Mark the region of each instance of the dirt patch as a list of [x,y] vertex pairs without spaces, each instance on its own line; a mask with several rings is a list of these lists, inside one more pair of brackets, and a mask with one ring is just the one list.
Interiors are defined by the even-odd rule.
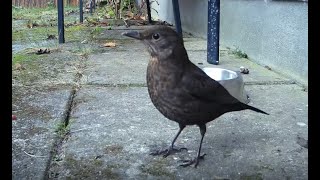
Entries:
[[140,171],[141,169],[142,174],[147,174],[153,176],[160,177],[164,177],[167,179],[175,179],[175,174],[169,171],[168,167],[168,163],[167,159],[161,158],[153,162],[146,164],[144,164],[140,166]]
[[123,148],[122,146],[118,145],[110,145],[105,148],[105,153],[113,155],[116,155],[122,152]]
[[[52,165],[51,171],[49,174],[49,178],[56,178],[77,179],[102,179],[108,177],[108,179],[121,179],[121,175],[116,170],[120,168],[120,165],[116,164],[105,164],[103,160],[93,158],[89,160],[87,159],[77,159],[72,155],[66,155],[62,163],[56,164],[58,163]],[[62,172],[60,171],[56,171],[54,170],[58,170],[58,166],[62,165],[63,164],[64,168]]]
[[[30,54],[18,54],[14,55],[12,70],[13,81],[13,85],[17,85],[21,84],[23,85],[38,84],[50,84],[48,85],[57,84],[69,84],[74,82],[74,76],[77,72],[78,69],[76,68],[80,62],[80,57],[74,55],[70,53],[64,52],[56,52],[58,53],[44,54],[40,55]],[[17,62],[19,64],[17,67]]]

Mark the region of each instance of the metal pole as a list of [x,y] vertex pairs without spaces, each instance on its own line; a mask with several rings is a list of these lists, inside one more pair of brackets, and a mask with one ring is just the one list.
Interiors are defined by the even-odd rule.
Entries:
[[151,23],[152,23],[151,14],[150,1],[151,0],[147,0],[146,2],[147,8],[148,18],[148,22]]
[[218,65],[219,63],[219,37],[220,17],[220,0],[208,0],[208,19],[207,38],[207,62],[211,64]]
[[93,2],[94,1],[90,0],[90,13],[92,16],[92,8]]
[[83,23],[83,0],[79,0],[79,4],[80,18],[80,23]]
[[181,21],[180,17],[179,4],[178,0],[172,0],[173,9],[174,13],[174,17],[175,21],[176,30],[181,36],[182,38],[182,34]]
[[94,12],[96,8],[96,4],[95,0],[93,0],[93,6]]
[[59,42],[60,44],[65,42],[64,33],[64,19],[63,4],[63,0],[58,0],[57,4],[58,2],[58,30]]

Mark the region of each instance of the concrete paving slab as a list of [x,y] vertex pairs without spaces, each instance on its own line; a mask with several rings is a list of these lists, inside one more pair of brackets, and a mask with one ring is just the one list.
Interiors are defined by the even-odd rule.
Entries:
[[19,63],[23,66],[19,69],[17,69],[13,65],[12,72],[12,77],[13,75],[12,81],[13,85],[33,85],[40,84],[44,85],[61,84],[70,84],[74,82],[74,77],[77,72],[77,65],[79,64],[80,58],[77,56],[69,52],[54,52],[50,54],[38,55],[33,55],[35,56],[33,60],[26,60]]
[[[101,54],[96,54],[89,56],[87,68],[83,71],[86,78],[82,78],[82,83],[95,84],[139,84],[141,85],[146,84],[146,72],[147,66],[150,56],[145,48],[140,49],[140,44],[139,48],[135,46],[134,51],[130,50],[125,52],[119,51],[106,52]],[[206,51],[188,51],[188,54],[191,61],[201,68],[206,67],[216,67],[229,69],[235,71],[239,71],[240,66],[243,66],[249,69],[249,74],[242,75],[245,83],[250,84],[266,84],[293,83],[290,79],[283,77],[276,73],[258,65],[250,60],[242,58],[243,59],[236,58],[230,55],[226,55],[222,56],[219,65],[213,65],[208,63],[206,59],[207,56]]]
[[50,152],[56,139],[56,135],[55,131],[63,119],[66,106],[70,93],[70,89],[65,87],[20,87],[12,86],[12,104],[13,114],[17,116],[17,120],[12,122],[12,179],[43,179],[45,171],[50,159]]
[[[138,51],[136,52],[144,51],[144,49],[146,49],[145,45],[138,40],[130,39],[98,39],[93,42],[98,43],[98,46],[93,46],[93,48],[100,49],[102,50],[100,50],[103,54],[103,52],[132,51]],[[198,38],[184,38],[185,42],[185,46],[187,50],[202,50],[206,51],[206,41],[203,40]],[[114,47],[104,47],[103,45],[108,42],[113,42],[117,45]]]
[[[146,48],[145,47],[139,40],[129,39],[115,39],[111,40],[98,40],[94,42],[98,43],[101,48],[103,48],[104,52],[116,52],[121,51],[119,52],[128,51],[137,51],[137,52],[141,51]],[[109,42],[113,42],[117,45],[114,47],[105,47],[102,45]]]
[[[106,30],[96,39],[102,43],[109,41],[104,38],[109,35],[116,43],[118,47],[112,48],[105,48],[105,52],[108,56],[104,58],[103,55],[94,56],[90,59],[94,59],[96,64],[93,64],[92,68],[96,69],[95,72],[87,71],[91,76],[91,80],[88,79],[88,83],[92,84],[114,84],[126,82],[131,83],[138,83],[142,84],[145,83],[146,63],[144,62],[149,60],[149,56],[144,45],[140,41],[121,36],[122,31],[126,31],[125,28],[120,28],[116,30]],[[184,39],[185,46],[189,56],[190,60],[200,67],[215,67],[226,68],[235,71],[239,71],[240,66],[243,66],[249,69],[249,74],[242,77],[247,84],[276,84],[281,83],[288,84],[293,83],[293,81],[263,67],[247,59],[242,58],[238,58],[233,55],[228,54],[226,49],[222,46],[220,52],[220,63],[218,66],[210,64],[207,61],[206,41],[200,38],[186,37]],[[127,71],[127,69],[135,69],[128,71],[125,76],[121,77],[116,74],[123,71]],[[140,30],[148,27],[135,26],[137,27],[130,27],[130,29]],[[126,53],[116,53],[119,51],[130,51],[128,57],[122,55]],[[103,59],[110,59],[106,65]],[[135,59],[128,65],[128,59],[129,59]],[[106,70],[106,66],[110,67],[109,71]],[[125,67],[118,67],[119,63]],[[97,64],[100,68],[95,68]],[[140,75],[136,72],[141,72]],[[116,72],[118,68],[118,73]]]
[[[226,48],[220,47],[220,64],[217,66],[206,63],[206,40],[184,33],[184,43],[191,60],[200,67],[208,66],[225,68],[236,71],[242,66],[249,68],[250,74],[242,76],[246,84],[245,89],[250,97],[250,104],[270,113],[268,116],[249,111],[234,112],[223,115],[213,122],[208,123],[207,133],[204,140],[202,152],[208,154],[197,169],[191,167],[185,168],[179,167],[180,160],[193,158],[196,154],[200,139],[199,128],[192,126],[186,128],[177,141],[177,146],[190,149],[166,158],[149,156],[152,150],[167,147],[179,129],[177,123],[167,120],[155,109],[148,96],[145,81],[145,76],[149,55],[141,42],[121,35],[121,33],[130,30],[142,30],[149,26],[117,26],[98,34],[85,35],[82,42],[71,41],[56,47],[60,50],[49,55],[40,55],[36,61],[23,61],[19,71],[13,67],[13,112],[18,118],[13,124],[12,135],[13,179],[41,179],[48,174],[50,179],[307,179],[308,157],[308,108],[307,93],[301,87],[291,84],[291,80],[281,76],[246,59],[240,59],[228,53]],[[70,132],[63,135],[63,141],[57,147],[54,143],[61,134],[55,132],[64,118],[71,88],[64,85],[76,83],[77,73],[82,74],[80,90],[76,93],[70,117],[68,117]],[[116,47],[103,47],[103,42],[116,41]],[[87,60],[80,59],[79,54],[91,54]],[[53,149],[55,156],[50,156]],[[50,169],[46,175],[46,167]]]
[[149,58],[149,54],[144,48],[139,51],[115,52],[108,52],[101,54],[91,55],[89,56],[86,69],[84,71],[84,78],[82,78],[81,83],[94,84],[145,84],[146,70]]
[[192,51],[207,51],[207,41],[203,39],[199,38],[195,38],[192,37],[188,38],[183,38],[184,40],[184,45],[187,51],[187,52]]
[[[207,41],[203,39],[185,35],[184,40],[185,47],[189,55],[190,60],[195,63],[200,67],[205,67],[205,66],[226,68],[235,71],[239,71],[240,66],[243,66],[249,69],[249,75],[244,75],[244,81],[249,84],[259,83],[262,84],[268,83],[272,84],[277,83],[293,83],[292,80],[282,76],[279,76],[279,74],[269,70],[247,59],[243,58],[239,58],[232,55],[228,54],[227,49],[223,46],[220,47],[220,62],[218,66],[207,63]],[[102,37],[104,37],[110,33],[110,37],[113,37],[118,46],[114,49],[108,48],[105,50],[113,50],[120,51],[125,50],[141,52],[139,51],[145,51],[145,47],[140,41],[136,40],[129,39],[126,37],[120,37],[121,33],[117,31],[105,31]],[[139,26],[135,27],[132,29],[139,30],[144,29],[144,27]],[[119,30],[126,31],[125,28]],[[204,65],[199,65],[198,63],[202,63]],[[112,35],[117,34],[117,37]],[[133,43],[136,46],[132,46]],[[142,75],[145,77],[145,74]]]
[[208,129],[204,140],[202,152],[207,154],[204,161],[201,161],[197,169],[191,167],[183,168],[178,166],[180,160],[194,157],[200,141],[200,134],[198,128],[194,126],[188,127],[183,131],[177,142],[177,146],[186,147],[190,150],[166,158],[149,156],[150,150],[161,147],[167,147],[178,130],[177,124],[164,118],[154,107],[149,99],[146,87],[110,87],[84,86],[76,95],[74,108],[71,115],[70,124],[71,132],[67,142],[61,147],[60,156],[64,158],[58,163],[54,163],[50,170],[52,174],[58,173],[56,178],[61,179],[69,178],[74,179],[218,179],[307,179],[308,157],[307,149],[299,143],[298,138],[307,140],[308,109],[307,92],[302,91],[302,88],[296,85],[247,85],[246,88],[251,98],[250,104],[262,109],[271,114],[268,116],[247,110],[223,115],[213,122],[208,123]]

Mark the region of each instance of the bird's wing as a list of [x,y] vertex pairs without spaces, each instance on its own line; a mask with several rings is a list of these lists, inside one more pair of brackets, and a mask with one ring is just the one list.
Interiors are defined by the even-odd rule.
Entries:
[[188,67],[189,68],[183,76],[181,83],[184,85],[180,86],[186,92],[191,96],[200,99],[204,101],[221,104],[234,104],[239,103],[239,100],[238,100],[231,95],[230,94],[220,83],[210,78],[207,74],[195,65],[193,64]]

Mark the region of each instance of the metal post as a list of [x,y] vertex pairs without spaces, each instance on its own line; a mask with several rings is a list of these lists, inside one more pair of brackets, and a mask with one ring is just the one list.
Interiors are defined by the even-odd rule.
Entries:
[[80,23],[83,23],[83,0],[79,0],[79,4],[80,18]]
[[65,42],[64,33],[64,17],[63,4],[63,0],[58,0],[57,5],[58,3],[58,30],[59,42],[60,44]]
[[91,0],[93,1],[93,6],[94,12],[96,8],[96,4],[95,0]]
[[93,2],[94,1],[90,0],[90,13],[92,16],[92,8]]
[[150,1],[151,0],[147,0],[146,2],[147,8],[148,18],[148,22],[151,23],[152,23],[151,14]]
[[218,65],[219,63],[219,37],[220,17],[220,0],[208,0],[208,18],[207,37],[207,62],[211,64]]
[[172,0],[173,9],[174,13],[174,17],[175,21],[176,30],[181,36],[182,38],[182,34],[181,21],[180,17],[179,4],[178,0]]

